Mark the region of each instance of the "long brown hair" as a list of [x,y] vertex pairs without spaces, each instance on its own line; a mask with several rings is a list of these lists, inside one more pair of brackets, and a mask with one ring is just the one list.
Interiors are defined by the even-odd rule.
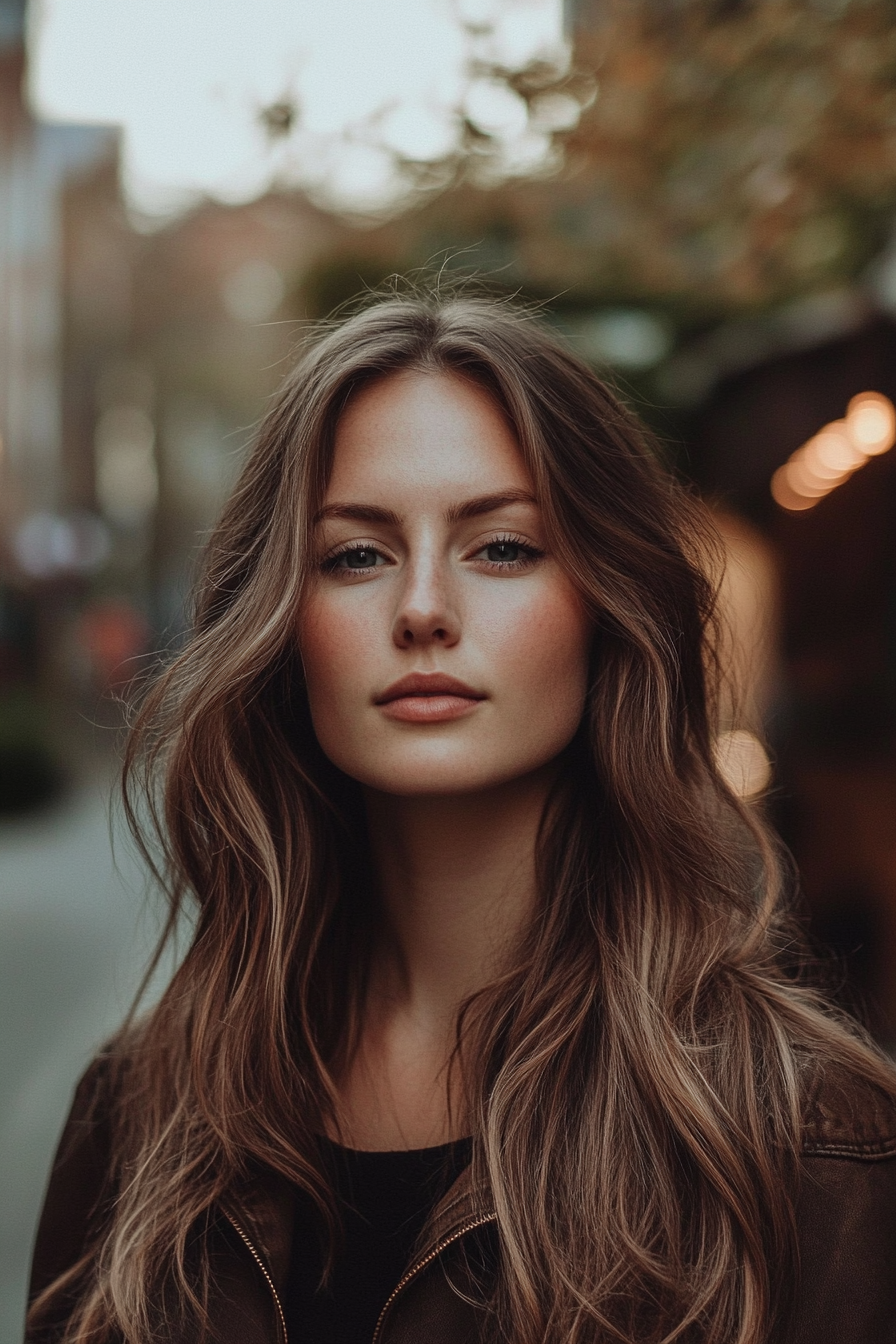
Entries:
[[133,731],[125,768],[130,789],[146,788],[162,849],[173,924],[187,908],[195,918],[191,945],[160,1004],[120,1038],[118,1104],[114,1115],[117,1204],[90,1257],[57,1289],[81,1294],[65,1340],[151,1342],[156,1304],[194,1315],[200,1337],[208,1270],[190,1249],[220,1196],[260,1162],[300,1184],[332,1218],[316,1137],[337,1114],[335,1078],[355,1037],[365,989],[366,851],[358,788],[325,761],[312,732],[294,631],[309,562],[311,523],[326,486],[337,419],[358,387],[402,369],[442,371],[477,380],[508,415],[536,485],[552,551],[576,584],[596,627],[587,710],[541,829],[538,914],[501,976],[462,1008],[457,1037],[477,1175],[489,1183],[497,1212],[501,1263],[491,1305],[495,1338],[518,1344],[577,1344],[607,1340],[762,1344],[778,1317],[794,1255],[793,1206],[805,1080],[815,1061],[835,1059],[886,1087],[889,1075],[871,1048],[793,973],[785,864],[761,817],[728,790],[713,761],[712,641],[714,596],[704,511],[659,464],[641,426],[583,362],[531,315],[483,298],[406,294],[378,300],[310,341],[262,425],[239,482],[208,544],[190,641],[148,693]]

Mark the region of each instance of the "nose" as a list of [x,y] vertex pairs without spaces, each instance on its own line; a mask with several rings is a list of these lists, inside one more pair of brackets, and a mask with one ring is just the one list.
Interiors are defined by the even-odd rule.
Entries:
[[402,592],[393,627],[393,640],[399,648],[424,648],[433,645],[449,647],[457,643],[460,637],[461,624],[456,597],[449,577],[442,566],[433,558],[420,560],[409,568],[407,582]]

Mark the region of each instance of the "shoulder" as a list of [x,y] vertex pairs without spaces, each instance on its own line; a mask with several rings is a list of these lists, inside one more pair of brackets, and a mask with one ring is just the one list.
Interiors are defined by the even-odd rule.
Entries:
[[896,1158],[896,1069],[892,1077],[892,1086],[887,1087],[884,1080],[878,1083],[855,1072],[839,1062],[821,1062],[816,1068],[807,1094],[802,1135],[802,1151],[805,1156],[840,1158],[869,1162]]
[[893,1248],[896,1243],[896,1073],[891,1087],[883,1069],[878,1083],[830,1060],[815,1072],[805,1108],[798,1198],[795,1206],[798,1270],[793,1286],[793,1339],[796,1344],[896,1344],[896,1278],[892,1271]]
[[113,1043],[102,1050],[91,1062],[77,1083],[69,1112],[62,1131],[54,1162],[54,1169],[69,1163],[78,1154],[99,1153],[111,1147],[115,1115],[123,1095],[127,1090],[127,1077],[129,1064],[126,1054]]
[[116,1052],[109,1050],[101,1053],[91,1064],[78,1083],[68,1117],[63,1128],[52,1166],[37,1231],[32,1262],[31,1297],[35,1296],[60,1275],[77,1263],[96,1228],[104,1222],[114,1196],[112,1175],[114,1164],[113,1120],[116,1090],[121,1068]]

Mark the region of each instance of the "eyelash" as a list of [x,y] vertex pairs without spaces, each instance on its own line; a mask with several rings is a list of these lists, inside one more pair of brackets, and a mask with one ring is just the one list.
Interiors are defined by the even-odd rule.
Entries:
[[[491,538],[478,548],[476,554],[496,545],[512,545],[518,547],[522,554],[519,559],[512,561],[486,561],[493,569],[520,571],[532,565],[544,555],[543,551],[526,542],[516,534],[502,533]],[[331,553],[320,562],[320,569],[326,574],[347,573],[366,575],[378,566],[369,566],[352,569],[340,567],[339,562],[343,557],[362,551],[370,551],[379,556],[384,553],[374,544],[351,543]]]
[[509,533],[503,533],[493,537],[479,548],[479,552],[491,546],[500,545],[514,545],[523,553],[518,561],[487,561],[491,565],[500,569],[507,569],[520,570],[530,566],[543,557],[543,551],[527,542],[517,535]]
[[[339,572],[339,561],[344,557],[362,551],[370,551],[379,556],[383,553],[373,544],[364,544],[352,543],[342,547],[326,556],[320,562],[320,570],[327,574]],[[346,568],[343,572],[349,572],[363,574],[369,573],[376,566],[367,566],[350,571]]]

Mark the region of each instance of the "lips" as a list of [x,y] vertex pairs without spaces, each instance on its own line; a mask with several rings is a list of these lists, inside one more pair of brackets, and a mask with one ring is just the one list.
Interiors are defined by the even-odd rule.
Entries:
[[391,686],[375,700],[378,705],[387,704],[403,698],[438,697],[457,697],[473,701],[481,701],[485,696],[455,678],[439,673],[414,673],[402,678]]
[[402,678],[377,697],[375,702],[387,718],[408,723],[440,723],[463,717],[473,712],[486,697],[458,679],[438,673],[415,673]]

